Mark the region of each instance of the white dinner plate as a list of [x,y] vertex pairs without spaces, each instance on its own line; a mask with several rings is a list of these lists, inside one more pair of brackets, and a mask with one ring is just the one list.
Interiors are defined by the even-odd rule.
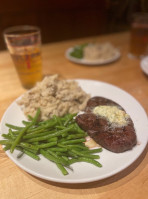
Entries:
[[73,50],[75,48],[71,48],[67,49],[67,50],[65,54],[66,58],[71,61],[78,64],[87,65],[91,65],[89,66],[94,65],[103,65],[111,63],[119,59],[121,55],[119,50],[117,48],[116,51],[115,55],[111,58],[104,60],[105,59],[100,60],[102,59],[98,60],[89,60],[82,58],[76,58],[70,55],[70,54]]
[[[76,163],[72,165],[74,171],[68,170],[69,175],[63,176],[57,167],[53,163],[41,156],[41,160],[39,161],[34,160],[26,155],[19,159],[17,159],[17,154],[19,153],[16,149],[12,155],[8,150],[6,153],[11,160],[17,165],[24,170],[29,173],[37,177],[47,180],[56,182],[69,183],[83,183],[95,181],[107,178],[123,170],[133,163],[140,155],[143,151],[146,146],[148,138],[148,119],[146,114],[144,110],[140,104],[131,95],[124,91],[119,88],[109,84],[97,81],[89,80],[76,80],[83,89],[92,96],[100,96],[108,98],[118,103],[123,107],[133,120],[137,136],[138,144],[131,150],[121,153],[114,153],[107,150],[103,148],[103,152],[99,153],[100,157],[99,162],[103,165],[102,168],[95,167],[95,166],[88,163]],[[8,108],[4,114],[1,121],[1,133],[7,133],[8,129],[5,125],[5,123],[10,123],[16,125],[22,125],[21,121],[25,119],[25,117],[21,109],[17,104],[15,100]]]

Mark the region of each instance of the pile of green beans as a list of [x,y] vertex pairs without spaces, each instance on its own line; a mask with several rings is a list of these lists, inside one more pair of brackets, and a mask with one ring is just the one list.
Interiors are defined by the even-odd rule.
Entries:
[[83,57],[84,52],[83,54],[84,48],[89,44],[85,43],[80,45],[75,46],[73,50],[70,54],[71,56],[76,58],[80,59],[84,58]]
[[21,127],[6,123],[6,125],[9,129],[8,134],[1,134],[6,139],[0,140],[0,144],[4,146],[3,150],[10,150],[11,154],[15,149],[21,151],[16,158],[21,158],[25,154],[36,160],[40,160],[41,155],[51,161],[55,163],[64,176],[68,174],[67,168],[72,169],[71,164],[78,162],[85,162],[90,163],[98,167],[103,167],[96,159],[100,158],[98,154],[95,154],[102,151],[102,148],[93,149],[91,150],[85,146],[85,138],[88,134],[80,128],[75,121],[76,114],[68,114],[63,117],[54,116],[50,119],[45,121],[39,121],[40,115],[40,109],[38,109],[36,113],[35,117],[28,116],[28,121],[22,121],[24,127]]

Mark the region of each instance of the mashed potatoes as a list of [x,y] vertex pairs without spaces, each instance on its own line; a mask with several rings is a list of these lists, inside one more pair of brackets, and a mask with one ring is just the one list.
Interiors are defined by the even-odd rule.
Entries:
[[58,75],[51,75],[53,76],[48,76],[44,78],[42,82],[37,83],[37,85],[33,88],[24,94],[23,96],[17,103],[22,106],[23,112],[24,110],[25,115],[29,115],[34,116],[36,111],[39,106],[41,110],[41,120],[45,120],[51,118],[53,115],[62,116],[68,113],[76,113],[80,111],[84,110],[85,107],[87,102],[90,97],[90,96],[83,91],[78,85],[76,81],[59,80]]
[[116,54],[117,51],[116,48],[113,47],[112,44],[108,43],[102,43],[98,44],[100,43],[94,44],[93,43],[91,44],[91,43],[89,44],[85,47],[83,52],[84,54],[83,58],[89,60],[93,61],[100,60],[98,61],[103,61],[113,58]]

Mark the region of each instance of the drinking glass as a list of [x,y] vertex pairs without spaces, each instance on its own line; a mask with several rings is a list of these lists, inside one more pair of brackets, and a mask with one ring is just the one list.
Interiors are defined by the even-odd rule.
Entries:
[[30,26],[18,26],[14,27],[11,27],[5,30],[4,33],[4,37],[6,44],[7,47],[9,51],[15,66],[17,72],[23,87],[27,89],[32,88],[36,83],[37,82],[42,80],[42,71],[41,50],[41,35],[40,30],[38,27]]
[[130,54],[128,54],[132,57],[135,57],[140,58],[148,54],[148,13],[135,13],[132,18],[131,26],[130,39]]

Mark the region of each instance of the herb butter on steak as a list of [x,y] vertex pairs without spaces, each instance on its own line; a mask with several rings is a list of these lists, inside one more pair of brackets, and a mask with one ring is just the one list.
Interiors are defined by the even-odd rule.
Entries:
[[84,114],[79,115],[76,117],[76,121],[81,128],[86,131],[91,138],[97,143],[110,151],[117,153],[119,153],[132,149],[135,144],[136,146],[137,140],[134,125],[130,117],[120,105],[116,103],[111,100],[101,97],[92,97],[87,103],[86,109]]

